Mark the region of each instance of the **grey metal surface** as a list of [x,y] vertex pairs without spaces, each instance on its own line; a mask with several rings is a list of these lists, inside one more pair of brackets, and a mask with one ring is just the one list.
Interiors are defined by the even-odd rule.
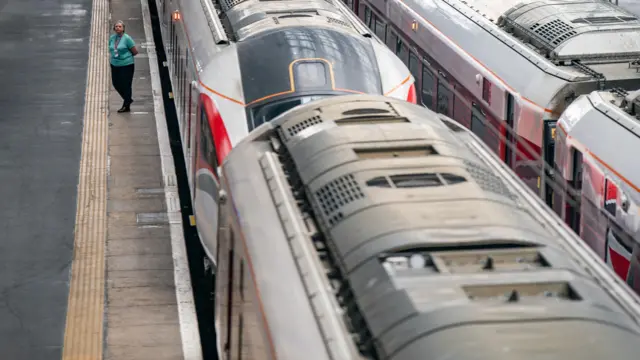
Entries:
[[88,43],[92,0],[8,0],[0,2],[0,77],[2,84],[0,99],[0,219],[0,347],[3,359],[20,360],[59,359],[63,341],[68,292],[68,284],[74,237],[74,227],[88,53]]
[[[637,298],[592,254],[585,254],[586,247],[512,174],[467,130],[451,131],[456,122],[417,106],[387,98],[370,96],[324,99],[287,112],[272,122],[259,127],[232,151],[223,165],[223,180],[238,225],[248,247],[248,261],[253,261],[261,301],[272,311],[267,318],[275,343],[287,343],[284,325],[268,319],[291,310],[271,279],[281,266],[295,262],[299,267],[299,279],[278,276],[279,282],[287,283],[287,298],[299,298],[305,292],[319,324],[328,317],[344,323],[344,328],[321,326],[327,349],[332,346],[328,340],[345,336],[364,358],[393,359],[418,359],[428,352],[430,359],[494,359],[498,358],[543,359],[602,359],[607,353],[617,359],[635,359],[640,351]],[[329,283],[339,310],[316,304],[319,293],[308,291]],[[270,158],[272,172],[253,172],[263,158]],[[316,254],[298,251],[299,243],[313,244]],[[424,174],[410,181],[397,175]],[[308,279],[313,272],[327,275],[321,279]],[[270,192],[274,203],[269,203],[263,191]]]
[[640,22],[637,17],[626,10],[609,2],[605,2],[598,0],[586,1],[582,0],[562,1],[548,0],[528,3],[522,3],[509,10],[503,15],[502,19],[516,25],[514,33],[524,38],[538,48],[547,51],[553,59],[575,59],[586,60],[592,58],[615,58],[619,57],[633,60],[640,57],[640,43],[638,39],[640,32]]

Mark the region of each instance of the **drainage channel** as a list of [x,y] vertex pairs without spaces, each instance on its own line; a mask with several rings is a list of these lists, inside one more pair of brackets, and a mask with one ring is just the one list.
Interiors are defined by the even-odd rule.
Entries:
[[[188,182],[180,138],[177,116],[173,100],[169,98],[169,94],[172,90],[168,68],[163,65],[166,60],[166,56],[162,41],[156,2],[152,0],[149,4],[155,46],[160,74],[165,112],[171,149],[176,169],[179,196],[181,205],[182,221],[184,225],[184,235],[193,289],[194,300],[197,314],[202,347],[203,359],[208,360],[218,360],[218,355],[216,349],[216,335],[214,325],[214,316],[211,289],[211,279],[205,276],[204,266],[205,254],[201,244],[195,227],[190,226],[189,215],[193,214],[189,191]],[[144,214],[141,220],[151,226],[154,221],[163,221],[152,214]]]

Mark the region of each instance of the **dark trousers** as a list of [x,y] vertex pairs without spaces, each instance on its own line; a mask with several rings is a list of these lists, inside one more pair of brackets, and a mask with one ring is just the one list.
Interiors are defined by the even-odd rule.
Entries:
[[112,83],[116,91],[117,91],[124,101],[124,105],[127,106],[132,103],[132,84],[134,72],[134,64],[123,66],[115,66],[111,65],[111,71]]

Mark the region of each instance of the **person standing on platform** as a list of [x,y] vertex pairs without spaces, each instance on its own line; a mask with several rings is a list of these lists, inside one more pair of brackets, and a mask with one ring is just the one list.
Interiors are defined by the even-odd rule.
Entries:
[[123,106],[117,111],[120,113],[130,111],[130,106],[133,101],[132,96],[132,86],[134,71],[134,56],[138,54],[134,41],[129,35],[125,33],[125,24],[121,21],[117,21],[112,29],[116,32],[110,36],[109,43],[111,71],[112,83],[115,89],[124,100]]

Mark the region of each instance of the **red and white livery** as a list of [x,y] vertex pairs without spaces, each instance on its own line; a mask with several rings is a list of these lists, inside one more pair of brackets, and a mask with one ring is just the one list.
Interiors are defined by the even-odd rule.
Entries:
[[156,0],[179,124],[198,232],[209,257],[215,260],[217,223],[218,219],[216,197],[219,187],[217,169],[231,149],[257,126],[294,107],[323,97],[350,94],[378,94],[415,102],[414,80],[407,67],[340,2],[319,0],[264,1],[256,0]]

